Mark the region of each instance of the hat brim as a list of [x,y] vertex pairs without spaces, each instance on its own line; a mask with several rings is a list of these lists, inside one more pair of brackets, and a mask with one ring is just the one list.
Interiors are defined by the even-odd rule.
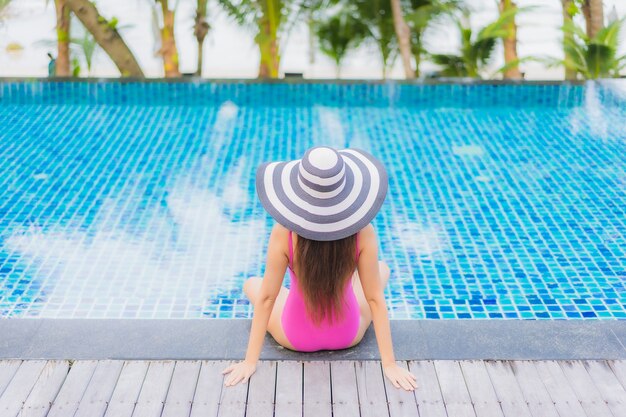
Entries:
[[256,170],[256,186],[257,194],[264,208],[278,223],[308,239],[323,241],[337,240],[353,235],[369,224],[379,211],[386,197],[388,186],[388,175],[382,163],[372,155],[361,149],[350,148],[337,151],[344,160],[346,170],[345,183],[337,193],[331,197],[320,198],[298,179],[298,168],[301,160],[262,163]]

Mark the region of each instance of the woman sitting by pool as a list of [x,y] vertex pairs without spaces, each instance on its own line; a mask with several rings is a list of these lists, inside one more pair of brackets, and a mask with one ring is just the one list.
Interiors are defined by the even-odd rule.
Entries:
[[[256,189],[262,204],[276,222],[271,232],[264,279],[253,277],[244,282],[244,292],[254,307],[254,316],[245,360],[224,369],[221,374],[230,373],[225,382],[226,387],[245,381],[255,372],[267,329],[279,344],[291,350],[304,352],[343,349],[357,345],[373,320],[384,373],[396,387],[411,390],[417,387],[414,374],[396,364],[392,346],[390,326],[383,291],[390,273],[389,267],[378,259],[378,247],[375,229],[370,223],[379,210],[386,196],[388,180],[386,171],[381,163],[369,153],[355,149],[338,150],[321,146],[308,149],[301,160],[265,163],[259,166],[256,173]],[[291,290],[281,284],[288,266],[291,279]]]

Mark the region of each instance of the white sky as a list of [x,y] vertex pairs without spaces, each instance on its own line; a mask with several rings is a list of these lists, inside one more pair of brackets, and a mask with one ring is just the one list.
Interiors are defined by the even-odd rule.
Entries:
[[[54,2],[42,0],[14,0],[9,9],[10,17],[0,29],[0,76],[47,76],[47,51],[56,52],[54,46],[42,45],[42,41],[55,39],[55,23]],[[214,78],[245,78],[257,76],[258,54],[251,32],[236,25],[212,0],[209,19],[212,29],[205,43],[204,76]],[[154,55],[155,45],[150,8],[154,0],[98,0],[97,4],[101,13],[107,18],[118,17],[121,26],[130,25],[120,32],[138,59],[145,74],[150,77],[159,77],[163,75],[161,60]],[[562,55],[559,28],[562,18],[560,0],[518,0],[518,6],[537,5],[535,10],[518,17],[519,55],[548,55],[556,57]],[[309,63],[308,38],[306,27],[301,25],[294,28],[282,52],[281,71],[286,72],[303,72],[306,78],[333,78],[335,74],[334,64],[321,53],[316,52],[314,65]],[[180,68],[182,72],[195,72],[197,47],[192,31],[196,0],[179,0],[176,19],[176,38],[180,56]],[[381,63],[373,45],[362,47],[348,56],[342,68],[342,78],[381,78]],[[427,39],[429,50],[439,52],[453,52],[459,36],[455,28],[448,24],[431,31]],[[467,0],[476,11],[472,16],[472,26],[479,27],[497,17],[496,0]],[[529,79],[558,79],[563,77],[562,69],[547,69],[541,64],[528,62],[520,66]],[[97,51],[92,76],[118,76],[116,68],[102,51]],[[626,0],[604,0],[606,15],[615,7],[619,16],[626,16]],[[399,58],[389,74],[389,78],[404,78]],[[16,42],[25,48],[18,54],[7,54],[6,46]],[[502,60],[499,50],[496,68]],[[433,66],[425,65],[421,69],[428,71]]]

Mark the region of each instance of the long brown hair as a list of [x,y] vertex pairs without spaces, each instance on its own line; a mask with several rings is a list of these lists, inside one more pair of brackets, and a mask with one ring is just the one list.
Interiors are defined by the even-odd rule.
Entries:
[[344,314],[343,289],[352,275],[357,266],[356,257],[356,234],[341,239],[330,241],[321,241],[311,240],[298,235],[294,267],[298,265],[298,284],[302,291],[307,312],[313,323],[318,325],[328,316],[330,323],[335,320],[340,321]]

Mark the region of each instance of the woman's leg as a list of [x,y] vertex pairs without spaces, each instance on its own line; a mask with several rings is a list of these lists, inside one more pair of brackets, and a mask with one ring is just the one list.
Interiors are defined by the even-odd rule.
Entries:
[[[267,330],[279,344],[291,350],[296,350],[291,344],[284,333],[280,319],[282,314],[289,291],[286,287],[282,286],[280,290],[271,313]],[[262,284],[262,277],[251,277],[244,282],[243,290],[253,307]]]
[[[350,346],[353,346],[359,343],[370,325],[372,320],[372,313],[366,298],[364,294],[358,273],[356,270],[352,278],[352,284],[360,309],[360,325],[356,337]],[[383,290],[385,289],[390,275],[390,270],[385,261],[379,260],[380,277]]]

